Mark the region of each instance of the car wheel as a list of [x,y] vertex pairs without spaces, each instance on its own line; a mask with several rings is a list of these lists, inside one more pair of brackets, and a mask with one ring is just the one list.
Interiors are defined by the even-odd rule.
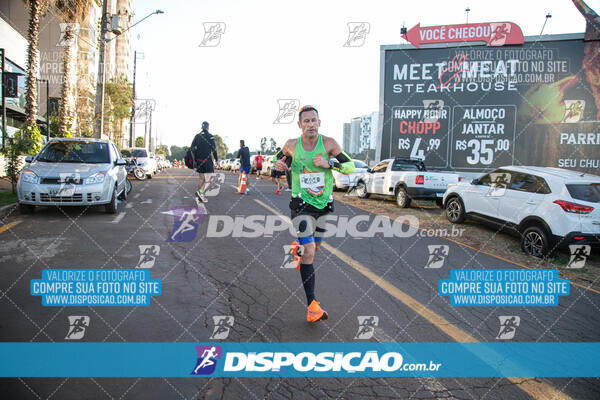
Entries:
[[134,175],[136,179],[140,180],[144,180],[146,179],[146,175],[144,171],[140,168],[136,168],[135,170],[134,168]]
[[118,203],[116,191],[117,191],[116,186],[113,190],[110,203],[109,203],[105,205],[105,209],[106,213],[111,214],[116,214],[118,211]]
[[357,185],[356,187],[356,191],[359,198],[364,199],[368,198],[369,196],[366,186],[364,182],[360,181]]
[[22,214],[30,214],[34,212],[35,210],[35,205],[32,205],[19,203],[18,206],[19,212]]
[[449,221],[453,223],[461,223],[465,221],[465,216],[464,205],[460,198],[456,197],[452,197],[446,204],[446,216]]
[[396,202],[399,208],[406,208],[410,206],[411,202],[411,200],[407,193],[405,188],[403,187],[399,187],[396,192]]
[[548,235],[544,229],[537,226],[530,226],[523,231],[521,241],[521,245],[522,249],[526,254],[531,255],[538,258],[542,258],[549,253],[549,244]]
[[128,180],[126,180],[126,182],[122,192],[121,193],[118,197],[118,199],[122,201],[126,201],[127,199],[128,189],[127,184]]

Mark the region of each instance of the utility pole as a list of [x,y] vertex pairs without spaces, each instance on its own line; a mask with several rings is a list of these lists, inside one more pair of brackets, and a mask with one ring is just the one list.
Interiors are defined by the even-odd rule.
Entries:
[[150,152],[153,152],[152,139],[152,114],[153,108],[154,107],[150,108],[149,123],[149,148]]
[[0,64],[2,84],[1,102],[2,108],[2,148],[5,149],[6,145],[7,138],[6,131],[6,106],[4,94],[5,90],[4,86],[5,82],[4,79],[5,73],[4,75],[5,69],[5,48],[0,49],[1,53],[1,59]]
[[[108,13],[107,10],[107,0],[103,0],[99,51],[98,82],[97,81],[94,121],[94,138],[100,138],[103,132],[103,117],[104,95],[105,65],[104,66],[105,52],[105,47],[106,43],[132,28],[136,25],[155,14],[164,14],[163,10],[157,10],[151,13],[126,29],[122,31],[110,31],[115,35],[110,39],[106,40],[107,22]],[[130,141],[132,133],[130,130]]]
[[104,92],[105,68],[106,27],[107,21],[107,0],[103,0],[100,32],[99,55],[98,73],[96,91],[94,119],[94,130],[93,134],[94,138],[101,138],[103,131],[103,120]]
[[130,134],[129,147],[133,147],[134,143],[134,139],[135,111],[135,107],[136,93],[135,89],[136,81],[136,69],[137,55],[137,51],[134,51],[134,55],[133,76],[133,87],[132,94],[133,102],[130,121]]

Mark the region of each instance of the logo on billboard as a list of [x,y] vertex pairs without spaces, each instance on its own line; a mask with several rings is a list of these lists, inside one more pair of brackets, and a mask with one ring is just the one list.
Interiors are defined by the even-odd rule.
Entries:
[[208,375],[212,374],[215,370],[217,365],[217,360],[221,358],[222,354],[222,347],[217,345],[213,346],[207,346],[196,346],[196,350],[198,357],[196,365],[191,375]]
[[211,334],[210,339],[215,340],[223,340],[227,338],[234,323],[234,316],[213,316],[214,328],[212,335]]
[[359,339],[364,340],[372,338],[375,331],[375,327],[377,327],[379,319],[378,316],[357,316],[358,321],[359,323],[359,327],[357,333],[353,339]]
[[299,111],[300,105],[300,101],[297,99],[278,99],[278,114],[273,124],[288,124],[294,122],[296,116]]
[[148,269],[153,267],[156,260],[160,252],[160,246],[156,245],[138,245],[139,249],[140,255],[136,268]]
[[367,34],[370,32],[370,23],[366,22],[349,22],[347,24],[349,32],[348,37],[343,47],[360,47],[364,45]]
[[587,258],[590,254],[591,250],[591,245],[574,245],[569,245],[570,252],[571,254],[570,259],[566,267],[572,269],[580,269],[584,267]]
[[585,100],[564,100],[565,106],[565,114],[562,122],[567,123],[572,123],[579,122],[583,118],[585,106]]
[[490,23],[492,33],[489,40],[487,44],[491,46],[501,46],[505,44],[511,30],[512,24],[503,22],[499,23]]
[[69,324],[69,329],[67,334],[65,338],[67,340],[78,340],[83,338],[85,333],[86,328],[89,327],[90,317],[88,316],[68,316]]
[[423,121],[431,123],[437,122],[443,109],[444,105],[444,101],[439,99],[434,100],[423,100],[424,111],[423,116]]
[[444,263],[445,259],[449,253],[449,245],[428,245],[429,258],[425,267],[427,269],[438,269],[442,267]]
[[204,36],[202,41],[198,47],[214,47],[219,46],[222,35],[225,33],[226,25],[224,22],[203,22],[204,32]]
[[516,332],[516,328],[520,325],[520,316],[499,316],[500,324],[500,329],[496,339],[503,340],[509,340],[514,338]]

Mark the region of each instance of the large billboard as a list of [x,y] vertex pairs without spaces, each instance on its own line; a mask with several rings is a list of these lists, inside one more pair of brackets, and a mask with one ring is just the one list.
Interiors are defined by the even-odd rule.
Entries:
[[383,115],[378,146],[378,159],[393,157],[421,157],[431,167],[475,172],[507,165],[529,165],[566,168],[595,173],[600,169],[600,41],[583,41],[583,34],[526,38],[524,45],[496,47],[481,45],[425,45],[417,49],[411,45],[381,46],[382,63],[380,111]]

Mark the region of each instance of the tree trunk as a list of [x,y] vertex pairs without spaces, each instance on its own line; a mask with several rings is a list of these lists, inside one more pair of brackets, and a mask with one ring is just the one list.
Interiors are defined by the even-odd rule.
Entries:
[[46,0],[30,0],[29,5],[30,16],[28,34],[28,53],[26,85],[26,117],[25,124],[29,126],[36,125],[37,119],[37,101],[38,103],[37,88],[38,60],[38,46],[40,19],[47,2]]
[[61,94],[61,98],[58,128],[58,136],[64,137],[67,136],[67,131],[72,121],[72,112],[71,105],[69,101],[69,96],[71,96],[71,68],[72,46],[70,43],[73,38],[72,24],[67,24],[65,28],[63,39],[66,44],[64,47],[63,58],[63,72]]

